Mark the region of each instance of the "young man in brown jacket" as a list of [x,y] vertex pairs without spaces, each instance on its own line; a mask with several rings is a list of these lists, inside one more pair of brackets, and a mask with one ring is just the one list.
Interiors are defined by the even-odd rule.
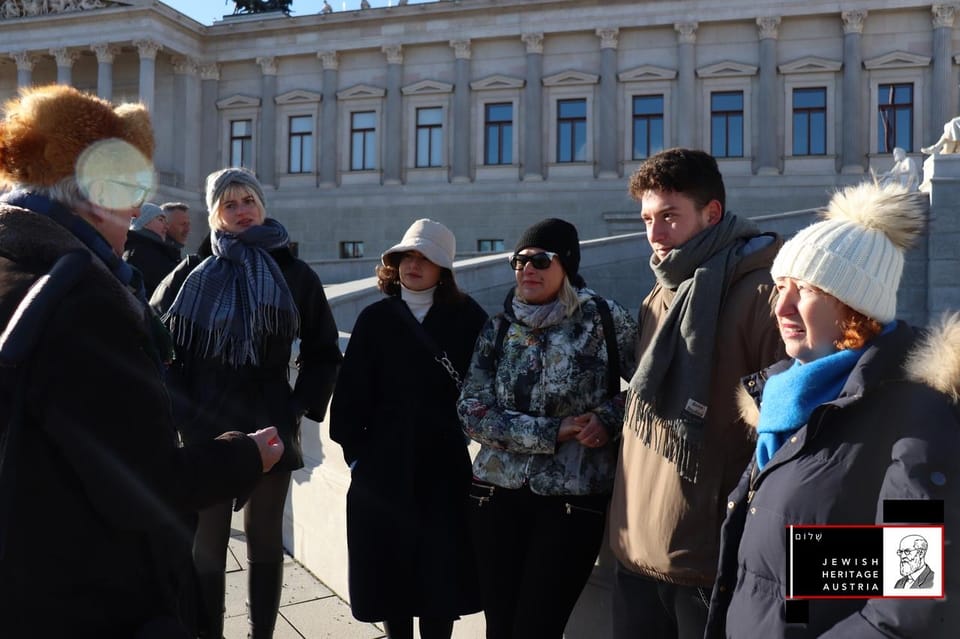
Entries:
[[715,158],[699,150],[671,149],[649,158],[630,178],[630,195],[642,203],[642,215],[653,254],[649,263],[658,281],[641,306],[637,372],[630,383],[619,462],[609,514],[610,545],[617,559],[612,611],[615,639],[698,639],[703,636],[710,593],[717,569],[719,533],[728,496],[745,468],[755,446],[735,407],[734,390],[740,378],[783,357],[773,310],[775,290],[768,270],[783,241],[775,234],[762,232],[751,222],[725,212],[725,188]]

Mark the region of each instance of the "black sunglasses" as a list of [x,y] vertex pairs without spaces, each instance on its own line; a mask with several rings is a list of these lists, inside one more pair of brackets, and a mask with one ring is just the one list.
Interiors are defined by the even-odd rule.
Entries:
[[557,253],[545,251],[531,255],[527,255],[516,253],[509,258],[509,262],[514,271],[520,271],[525,267],[527,263],[531,263],[535,269],[542,270],[549,268],[554,257],[558,255]]

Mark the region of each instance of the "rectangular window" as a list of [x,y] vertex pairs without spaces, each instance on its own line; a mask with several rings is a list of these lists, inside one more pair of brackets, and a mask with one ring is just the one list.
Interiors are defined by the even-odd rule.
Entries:
[[351,148],[350,169],[355,171],[376,169],[376,113],[372,111],[351,113]]
[[230,122],[230,166],[252,168],[252,120],[235,120]]
[[485,117],[484,156],[486,165],[512,165],[513,107],[511,103],[485,104]]
[[364,245],[363,241],[340,241],[340,259],[347,259],[362,258],[364,255]]
[[879,85],[878,106],[879,110],[877,138],[878,151],[882,153],[891,153],[896,146],[902,148],[907,152],[913,152],[913,137],[912,133],[913,111],[913,83],[902,83],[900,84],[883,84]]
[[714,157],[743,157],[744,101],[742,90],[729,92],[717,92],[711,93],[711,152]]
[[586,138],[587,128],[586,115],[587,107],[585,99],[557,100],[557,163],[582,162],[586,161]]
[[504,239],[477,239],[477,252],[502,252],[505,250],[504,245]]
[[289,173],[309,173],[313,171],[313,117],[309,116],[293,116],[289,118],[289,156],[288,161]]
[[826,88],[818,88],[799,88],[793,90],[793,155],[797,156],[810,155],[826,155]]
[[663,95],[633,96],[633,146],[632,159],[637,160],[647,158],[662,150],[664,145],[664,100]]
[[416,108],[416,167],[435,167],[442,166],[442,108],[438,107]]

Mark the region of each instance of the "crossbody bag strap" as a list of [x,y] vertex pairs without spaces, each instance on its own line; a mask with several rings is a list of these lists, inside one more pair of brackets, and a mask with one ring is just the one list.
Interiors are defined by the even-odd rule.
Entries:
[[593,299],[597,305],[600,316],[606,344],[608,361],[607,381],[608,385],[608,395],[613,398],[620,390],[619,348],[616,337],[616,332],[610,308],[605,299],[595,295]]
[[462,388],[464,382],[447,354],[427,332],[414,316],[405,302],[397,296],[392,298],[398,314],[431,355],[436,362],[442,366],[447,374],[454,383],[459,392]]
[[30,356],[41,337],[47,320],[55,310],[58,303],[85,273],[91,261],[91,254],[85,250],[76,250],[68,253],[59,258],[50,271],[32,284],[12,315],[0,337],[0,374],[9,384],[4,384],[7,390],[10,408],[6,423],[0,431],[0,560],[5,555],[6,547],[7,527],[11,521],[10,510],[16,489],[16,467],[19,439],[25,423],[24,405],[26,392],[27,369]]

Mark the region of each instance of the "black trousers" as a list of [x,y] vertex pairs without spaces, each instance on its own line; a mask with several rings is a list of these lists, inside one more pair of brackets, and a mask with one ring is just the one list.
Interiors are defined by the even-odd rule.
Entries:
[[527,488],[505,489],[475,480],[471,490],[471,525],[477,560],[487,639],[561,639],[569,617],[592,571],[601,545],[609,496],[605,495],[571,496],[543,496],[535,494]]
[[711,589],[691,586],[682,586],[654,580],[632,572],[617,561],[614,583],[612,609],[614,639],[702,639],[705,629]]

